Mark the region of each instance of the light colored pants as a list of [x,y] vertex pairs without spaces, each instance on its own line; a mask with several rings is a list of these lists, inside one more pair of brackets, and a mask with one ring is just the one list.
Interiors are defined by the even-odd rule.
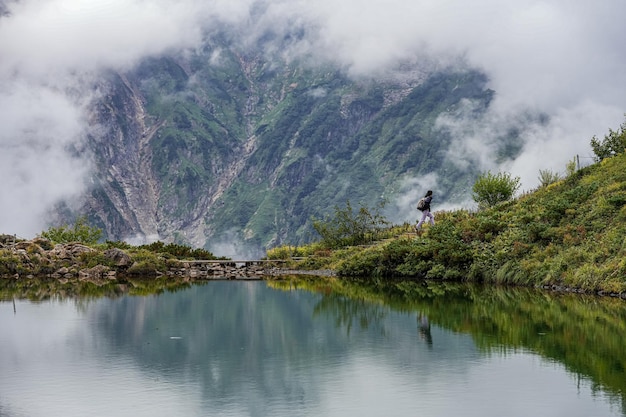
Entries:
[[426,219],[428,218],[431,225],[435,225],[434,219],[434,215],[428,210],[424,210],[422,213],[422,216],[416,227],[419,230]]

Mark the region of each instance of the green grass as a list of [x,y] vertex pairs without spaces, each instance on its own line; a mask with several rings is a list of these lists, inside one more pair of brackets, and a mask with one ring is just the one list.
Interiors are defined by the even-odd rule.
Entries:
[[[626,155],[622,154],[580,170],[566,178],[515,199],[478,212],[462,210],[436,213],[437,224],[433,227],[427,227],[421,236],[411,235],[410,224],[389,229],[387,239],[372,246],[323,252],[318,244],[312,246],[318,255],[324,253],[325,262],[318,260],[314,263],[335,269],[340,276],[367,276],[377,278],[400,278],[484,282],[498,284],[528,286],[555,286],[592,292],[626,293]],[[284,249],[278,248],[268,252],[268,256],[288,256]],[[309,249],[303,247],[294,252],[311,257]],[[303,268],[312,261],[298,261]]]

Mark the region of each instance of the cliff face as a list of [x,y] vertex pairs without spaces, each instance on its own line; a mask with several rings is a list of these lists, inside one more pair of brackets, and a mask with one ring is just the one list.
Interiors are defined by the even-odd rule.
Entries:
[[486,109],[494,93],[485,88],[485,76],[475,72],[424,73],[411,68],[386,79],[353,81],[336,69],[281,63],[223,48],[208,48],[198,53],[147,60],[128,73],[109,73],[98,88],[104,93],[92,113],[92,124],[98,127],[90,142],[96,168],[92,189],[82,210],[111,239],[126,239],[138,236],[208,247],[221,240],[235,239],[259,248],[284,243],[300,244],[315,237],[310,218],[323,216],[348,200],[373,206],[383,198],[393,198],[403,177],[435,173],[444,179],[439,202],[465,196],[475,171],[462,172],[444,159],[451,137],[434,125],[438,115],[455,112],[464,100],[472,100],[478,109]]

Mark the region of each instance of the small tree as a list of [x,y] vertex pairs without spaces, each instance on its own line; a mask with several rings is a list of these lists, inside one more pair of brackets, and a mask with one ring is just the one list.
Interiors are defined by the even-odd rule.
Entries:
[[80,242],[86,244],[96,244],[102,235],[102,230],[96,227],[93,227],[88,224],[86,217],[78,217],[72,227],[67,225],[56,227],[50,227],[48,230],[41,233],[41,237],[45,238],[55,243],[59,243]]
[[573,159],[567,162],[565,167],[566,171],[566,177],[570,177],[576,173],[577,169],[577,162],[576,158],[573,158]]
[[512,178],[510,174],[500,172],[495,175],[489,171],[480,175],[474,184],[472,189],[473,193],[472,197],[478,204],[481,209],[493,206],[501,202],[507,201],[511,199],[520,186],[520,177]]
[[593,151],[596,156],[595,158],[598,162],[604,159],[626,151],[626,121],[621,124],[619,129],[616,132],[609,128],[609,132],[602,141],[598,140],[595,135],[593,137],[591,141],[591,146]]
[[322,238],[322,242],[326,247],[335,248],[346,246],[364,244],[376,240],[381,230],[390,224],[379,211],[384,207],[384,202],[374,209],[370,209],[362,205],[355,212],[348,199],[344,210],[335,205],[335,213],[334,217],[327,217],[323,220],[313,219],[313,228],[319,233]]
[[552,170],[539,170],[539,174],[538,178],[542,187],[545,187],[560,180],[561,178],[559,173],[551,171]]

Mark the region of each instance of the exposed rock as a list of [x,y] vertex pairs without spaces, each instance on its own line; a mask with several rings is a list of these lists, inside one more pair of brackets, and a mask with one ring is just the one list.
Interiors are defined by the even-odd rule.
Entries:
[[18,249],[17,251],[16,249],[16,254],[19,255],[22,260],[22,262],[29,263],[30,263],[30,259],[28,255],[26,250],[22,249]]
[[67,250],[63,244],[57,244],[49,253],[51,256],[60,259],[71,259],[71,253]]
[[79,243],[70,243],[66,244],[66,250],[70,252],[73,256],[78,256],[83,253],[86,253],[95,252],[95,250],[89,247]]
[[37,245],[43,250],[47,251],[52,250],[54,246],[50,240],[40,237],[36,237],[31,241],[32,243]]
[[59,244],[55,245],[53,249],[49,251],[50,255],[56,258],[70,260],[81,255],[81,254],[95,252],[95,250],[89,247],[79,243],[73,242],[74,243],[63,244]]
[[102,265],[97,265],[92,268],[87,269],[83,269],[79,271],[79,279],[83,280],[90,279],[95,279],[104,278],[108,273],[110,269],[109,267]]
[[104,251],[104,256],[114,262],[116,266],[121,267],[126,267],[130,265],[132,261],[131,257],[127,253],[120,249],[116,248],[112,248]]
[[2,234],[0,234],[0,244],[4,245],[8,245],[13,244],[16,242],[16,237],[12,235]]

